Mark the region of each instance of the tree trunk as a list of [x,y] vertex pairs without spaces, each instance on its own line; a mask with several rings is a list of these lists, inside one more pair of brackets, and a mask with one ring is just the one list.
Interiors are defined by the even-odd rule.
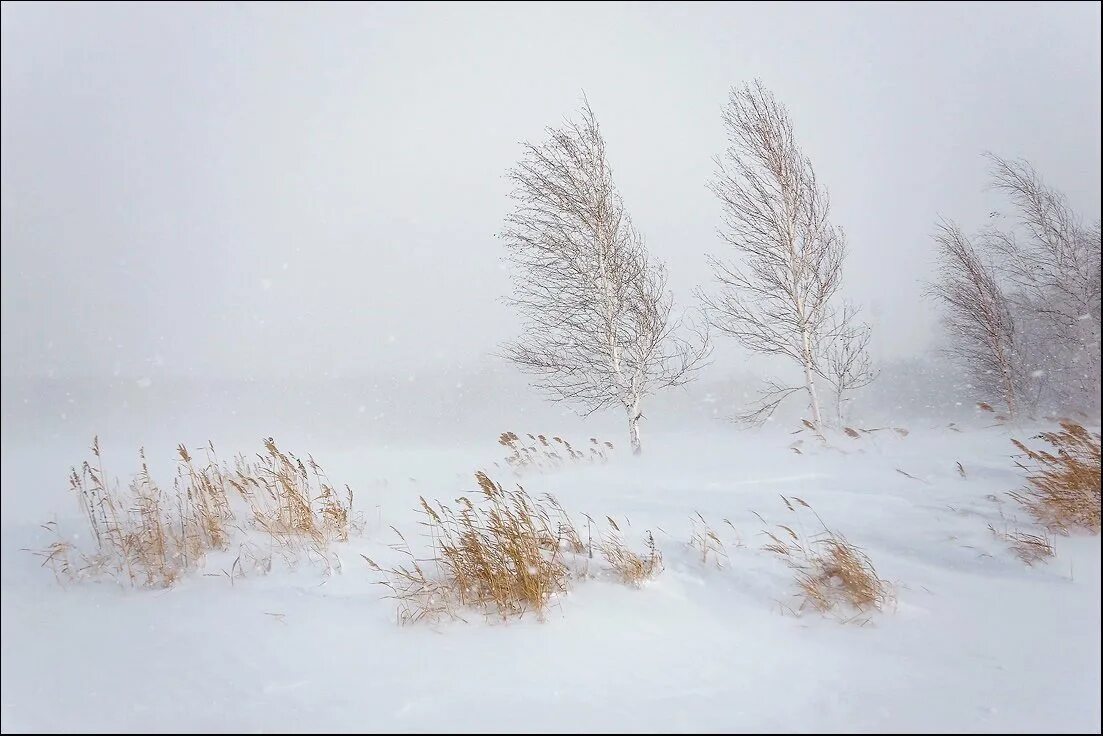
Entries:
[[1005,376],[1004,380],[1005,384],[1005,402],[1007,406],[1009,419],[1015,419],[1017,412],[1014,384],[1013,380],[1008,372]]
[[812,371],[809,365],[805,364],[804,368],[805,374],[806,388],[810,398],[810,406],[812,414],[812,421],[818,430],[822,430],[823,426],[819,400]]
[[639,399],[635,399],[629,407],[627,407],[630,443],[632,449],[633,455],[638,455],[642,454],[642,446],[640,436],[639,421],[642,416]]
[[803,363],[804,372],[805,376],[806,388],[809,395],[812,414],[812,421],[815,425],[817,429],[823,431],[822,418],[819,399],[814,380],[814,374],[812,369],[811,352],[811,340],[806,330],[802,334],[802,341],[804,350]]

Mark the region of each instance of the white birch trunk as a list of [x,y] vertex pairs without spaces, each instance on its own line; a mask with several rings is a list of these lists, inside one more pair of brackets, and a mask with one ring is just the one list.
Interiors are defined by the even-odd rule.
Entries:
[[821,410],[819,399],[815,384],[813,368],[811,358],[811,341],[807,331],[803,331],[802,335],[803,349],[804,347],[803,365],[805,377],[806,388],[809,395],[812,414],[812,420],[818,430],[823,430]]
[[627,408],[630,443],[634,455],[640,455],[642,451],[639,422],[642,415],[640,407],[640,399],[636,396]]

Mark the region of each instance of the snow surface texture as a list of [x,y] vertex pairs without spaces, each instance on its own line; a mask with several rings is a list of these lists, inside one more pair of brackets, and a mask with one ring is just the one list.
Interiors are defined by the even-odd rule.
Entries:
[[[63,589],[25,548],[42,548],[50,536],[37,525],[56,516],[63,530],[82,531],[75,502],[65,489],[65,468],[85,458],[86,438],[21,443],[6,431],[3,448],[2,723],[3,731],[391,731],[641,731],[1098,731],[1100,727],[1100,539],[1087,537],[1057,538],[1057,558],[1029,568],[987,529],[1024,514],[991,498],[1021,486],[1006,428],[910,428],[912,434],[833,438],[828,449],[805,437],[800,455],[788,447],[796,438],[779,428],[745,433],[720,425],[708,434],[648,435],[642,459],[628,457],[618,436],[612,462],[522,478],[530,492],[553,491],[570,512],[629,519],[630,542],[652,528],[665,557],[665,571],[638,591],[606,579],[584,580],[552,606],[546,621],[485,622],[476,614],[466,623],[402,627],[359,553],[391,561],[392,523],[415,539],[417,494],[448,501],[475,488],[472,471],[483,467],[505,485],[517,480],[492,464],[506,453],[494,442],[500,427],[459,447],[408,446],[330,451],[277,437],[289,451],[313,454],[336,482],[352,484],[367,524],[363,535],[336,547],[344,572],[327,578],[318,564],[230,581],[220,571],[230,563],[218,557],[171,590],[125,589],[111,582],[83,582]],[[764,524],[793,523],[778,494],[801,496],[833,528],[864,549],[896,590],[896,606],[862,627],[808,611],[797,617],[792,572],[762,548]],[[687,545],[693,512],[701,512],[726,543],[729,559],[723,568],[703,564]],[[136,468],[136,449],[104,435],[107,470],[125,481]],[[162,478],[170,468],[175,437],[156,444],[145,439]],[[259,450],[258,443],[222,447],[224,454]]]

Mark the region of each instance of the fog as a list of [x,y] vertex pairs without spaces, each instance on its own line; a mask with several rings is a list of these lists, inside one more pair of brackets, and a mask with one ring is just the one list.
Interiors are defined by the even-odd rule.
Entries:
[[[509,286],[497,233],[508,207],[505,172],[518,158],[519,146],[576,109],[584,91],[598,116],[623,196],[653,255],[666,262],[678,304],[693,307],[692,288],[709,285],[705,254],[722,252],[719,205],[705,186],[725,141],[719,114],[730,86],[760,77],[790,109],[800,141],[831,192],[834,218],[849,234],[844,290],[872,322],[874,356],[883,364],[930,354],[937,338],[937,314],[923,293],[931,272],[931,230],[940,214],[979,227],[997,204],[986,186],[985,150],[1028,158],[1080,211],[1097,218],[1100,207],[1100,9],[1098,4],[906,6],[768,5],[347,5],[3,5],[2,346],[6,422],[14,405],[45,395],[43,386],[120,381],[131,395],[179,381],[333,382],[363,390],[431,374],[443,377],[418,389],[438,396],[483,371],[485,392],[532,397],[493,354],[518,326],[502,299]],[[723,339],[704,381],[727,381],[748,371],[741,350]],[[346,395],[333,401],[369,420],[377,412]]]

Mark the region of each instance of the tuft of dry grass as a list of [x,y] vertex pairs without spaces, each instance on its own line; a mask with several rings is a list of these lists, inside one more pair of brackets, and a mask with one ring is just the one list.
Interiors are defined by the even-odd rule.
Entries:
[[[400,542],[390,546],[401,555],[403,562],[385,567],[369,557],[364,558],[396,603],[399,624],[462,618],[466,609],[505,619],[532,613],[542,619],[558,595],[568,592],[575,580],[588,574],[588,560],[593,557],[588,518],[586,543],[569,516],[551,493],[534,497],[522,485],[508,490],[480,470],[474,477],[480,493],[473,499],[462,495],[453,506],[420,498],[421,525],[432,549],[428,559],[419,559],[402,533],[392,527]],[[611,532],[602,536],[596,546],[620,581],[636,586],[662,570],[662,557],[650,532],[646,535],[647,551],[639,555],[626,547],[615,520],[609,519]]]
[[476,501],[461,495],[455,508],[439,502],[432,504],[420,497],[422,522],[434,550],[431,560],[440,574],[428,575],[399,531],[395,530],[402,542],[395,546],[409,561],[386,569],[367,557],[370,567],[384,576],[382,582],[398,602],[400,624],[456,614],[457,609],[468,607],[506,618],[532,612],[542,617],[555,595],[569,589],[571,571],[564,556],[583,552],[583,547],[576,529],[553,496],[532,497],[523,487],[508,491],[480,470],[475,476],[481,495]]
[[777,533],[765,531],[771,541],[763,549],[778,555],[794,571],[802,600],[800,608],[810,605],[822,613],[828,613],[844,605],[860,612],[883,609],[893,598],[892,586],[878,575],[873,563],[863,551],[827,527],[807,502],[797,497],[781,497],[789,511],[799,518],[797,507],[807,508],[820,525],[823,531],[810,536],[799,534],[790,525],[776,525]]
[[988,402],[981,401],[977,403],[978,410],[987,413],[992,414],[995,421],[1002,424],[1009,421],[1010,417],[1006,414],[1000,413]]
[[347,485],[342,495],[337,492],[318,463],[308,454],[306,461],[279,448],[271,437],[263,441],[264,452],[258,453],[253,463],[239,458],[226,481],[248,503],[254,525],[287,548],[303,542],[322,554],[330,540],[347,541],[352,530],[354,495]]
[[[179,446],[180,468],[169,493],[163,490],[152,477],[143,448],[139,450],[140,470],[125,492],[117,483],[109,483],[103,465],[102,451],[97,436],[90,447],[93,458],[70,472],[70,487],[79,500],[97,548],[86,553],[68,544],[63,553],[73,552],[82,558],[80,566],[75,568],[67,559],[64,565],[75,577],[109,575],[131,584],[149,587],[170,587],[186,572],[200,566],[209,550],[227,550],[233,515],[222,483],[205,468],[198,468],[183,446]],[[60,554],[63,548],[54,545],[54,552]]]
[[1015,439],[1011,440],[1029,462],[1016,461],[1028,474],[1026,488],[1008,494],[1023,506],[1034,519],[1052,533],[1068,534],[1071,530],[1085,530],[1095,535],[1100,532],[1101,478],[1101,435],[1092,433],[1076,422],[1062,420],[1059,431],[1042,433],[1035,437],[1055,448],[1055,454],[1045,450],[1036,450]]
[[[212,443],[208,443],[199,460],[183,443],[177,447],[177,472],[169,491],[157,483],[150,471],[144,449],[139,450],[140,470],[125,490],[107,480],[98,436],[91,445],[93,459],[70,471],[69,485],[80,503],[95,549],[80,549],[60,538],[40,554],[60,579],[106,576],[141,587],[171,587],[186,573],[201,566],[209,552],[229,550],[235,532],[242,531],[230,495],[234,490],[252,511],[252,526],[289,548],[293,539],[324,555],[329,540],[347,540],[351,527],[351,490],[343,500],[337,496],[312,457],[306,465],[293,455],[282,452],[271,438],[264,441],[265,450],[254,463],[237,457],[233,468],[219,461]],[[270,558],[246,540],[228,576],[242,574],[242,558],[251,556],[257,569],[270,569]],[[46,527],[57,533],[56,523]]]
[[1056,553],[1053,536],[1044,531],[1038,534],[1017,529],[1012,530],[1008,529],[1001,531],[989,523],[989,530],[996,536],[1008,543],[1015,554],[1021,561],[1029,565],[1054,557]]
[[633,551],[625,544],[621,530],[614,520],[609,518],[610,529],[602,536],[599,546],[599,550],[615,576],[623,583],[638,588],[646,581],[656,576],[663,569],[662,556],[656,545],[653,534],[649,531],[645,532],[645,551],[641,553]]
[[529,472],[547,472],[564,466],[569,463],[606,463],[614,447],[612,443],[593,437],[589,438],[589,445],[577,450],[571,443],[559,436],[552,436],[527,434],[525,439],[510,430],[499,435],[498,442],[510,452],[504,459],[506,465],[512,469],[516,476]]
[[[711,556],[716,566],[721,569],[729,557],[724,544],[716,532],[698,511],[691,518],[691,535],[688,545],[698,556],[702,565],[707,565]],[[724,523],[728,525],[736,535],[736,546],[741,546],[738,532],[728,519],[723,519]]]
[[[827,431],[823,431],[812,422],[808,420],[802,420],[802,427],[790,433],[794,435],[807,432],[824,447],[845,453],[849,451],[842,447],[836,446],[830,441],[836,438],[837,432],[852,440],[861,440],[867,437],[875,437],[878,433],[891,432],[901,438],[906,438],[910,433],[907,428],[890,426],[869,428],[849,426],[843,426]],[[804,454],[800,448],[804,440],[797,440],[788,447],[797,454]],[[850,447],[849,443],[843,443]]]
[[413,553],[406,539],[399,530],[392,526],[392,530],[401,541],[390,546],[403,554],[408,562],[384,568],[365,555],[361,555],[371,569],[380,574],[382,584],[392,592],[388,597],[397,601],[397,621],[403,625],[427,620],[434,621],[446,616],[455,617],[453,595],[453,589],[449,581],[439,582],[427,573]]

